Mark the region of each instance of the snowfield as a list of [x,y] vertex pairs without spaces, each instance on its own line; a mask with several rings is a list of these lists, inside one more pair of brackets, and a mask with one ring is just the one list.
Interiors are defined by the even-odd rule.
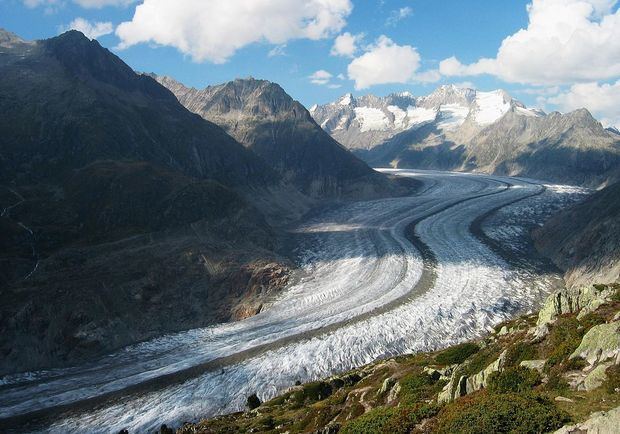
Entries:
[[[0,383],[0,427],[3,432],[24,432],[23,420],[33,421],[29,431],[109,433],[126,428],[131,432],[142,432],[157,428],[163,423],[173,426],[202,417],[242,409],[247,396],[256,392],[264,401],[296,383],[332,375],[392,355],[439,348],[480,335],[494,325],[519,313],[532,311],[560,281],[559,276],[540,265],[511,260],[525,249],[527,228],[540,223],[548,214],[534,210],[555,210],[581,197],[584,192],[520,179],[428,171],[389,170],[399,176],[414,176],[425,183],[417,196],[345,204],[293,229],[300,242],[299,254],[300,268],[292,283],[265,311],[247,320],[179,333],[129,347],[91,364],[74,368],[22,374],[3,378]],[[483,235],[477,233],[478,218],[489,214],[482,225]],[[498,251],[499,244],[505,245],[505,251]],[[491,248],[485,237],[497,245]]]

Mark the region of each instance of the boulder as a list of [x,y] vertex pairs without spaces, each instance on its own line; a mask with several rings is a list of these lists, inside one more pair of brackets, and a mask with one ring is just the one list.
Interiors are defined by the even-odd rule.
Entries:
[[540,311],[537,323],[537,327],[555,321],[556,317],[561,314],[578,312],[582,316],[597,309],[601,305],[609,301],[616,291],[614,288],[603,285],[593,285],[595,286],[576,288],[564,288],[551,294],[546,300]]
[[580,357],[584,359],[591,365],[614,358],[618,361],[620,357],[620,322],[614,322],[610,323],[602,324],[593,327],[585,334],[579,346],[570,356],[570,359]]
[[437,399],[438,403],[447,403],[478,390],[486,388],[489,376],[494,372],[501,371],[505,363],[506,349],[496,360],[481,371],[470,377],[463,375],[457,378],[458,370],[454,369],[449,382],[438,395]]
[[542,373],[546,362],[546,360],[542,359],[538,359],[540,360],[525,360],[520,363],[520,366],[524,367],[529,369],[539,371],[537,372]]
[[587,421],[574,425],[566,426],[554,432],[553,434],[575,434],[579,433],[592,434],[614,434],[618,433],[618,427],[620,427],[620,407],[617,407],[611,410],[593,413]]
[[466,394],[469,394],[473,392],[481,389],[486,388],[488,381],[490,375],[494,372],[498,372],[502,370],[505,362],[506,350],[501,353],[497,360],[496,360],[484,369],[475,375],[467,379],[466,384]]
[[607,376],[605,372],[608,367],[611,366],[611,363],[605,363],[597,365],[592,371],[590,371],[583,381],[583,383],[578,386],[578,390],[590,391],[595,389],[599,387],[607,380]]
[[391,377],[389,377],[384,380],[380,389],[378,393],[379,394],[381,395],[386,393],[391,390],[396,383],[395,379]]
[[387,398],[387,403],[390,404],[394,402],[397,398],[401,390],[401,384],[397,382],[392,388]]

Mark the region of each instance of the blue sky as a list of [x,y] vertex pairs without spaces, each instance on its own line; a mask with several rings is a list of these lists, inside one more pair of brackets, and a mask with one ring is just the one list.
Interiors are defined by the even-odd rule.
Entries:
[[[199,87],[248,76],[279,82],[290,95],[307,105],[331,101],[346,92],[383,94],[406,90],[416,94],[425,94],[444,83],[469,84],[481,90],[503,88],[528,105],[565,111],[585,105],[611,125],[620,123],[620,110],[605,98],[610,94],[620,96],[620,36],[620,16],[616,0],[534,0],[534,7],[529,9],[527,0],[243,0],[212,1],[180,0],[0,0],[0,26],[28,39],[49,38],[69,27],[95,26],[100,43],[114,52],[136,70],[169,75],[188,85]],[[356,50],[343,55],[333,55],[336,37],[346,33],[354,37]],[[575,43],[572,35],[584,33],[590,46],[580,51],[571,48]],[[503,53],[498,52],[502,41],[520,31],[525,32]],[[596,71],[568,72],[587,62],[596,63]],[[566,51],[553,46],[552,35],[566,41]],[[309,28],[308,22],[327,16],[318,30]],[[562,19],[560,35],[553,34],[559,15]],[[136,10],[148,8],[150,15],[141,18]],[[611,41],[601,52],[600,41],[606,37]],[[187,10],[178,16],[171,3]],[[535,22],[530,22],[532,12],[538,11]],[[520,56],[525,50],[535,50],[526,56]],[[598,59],[587,59],[597,51]],[[81,24],[76,25],[75,18],[82,18]],[[288,28],[297,19],[296,28]],[[559,50],[563,55],[554,61]]]

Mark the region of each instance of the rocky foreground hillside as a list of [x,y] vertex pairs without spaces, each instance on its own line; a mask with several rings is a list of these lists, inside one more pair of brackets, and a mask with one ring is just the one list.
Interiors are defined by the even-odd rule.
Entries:
[[287,180],[312,197],[344,197],[367,198],[387,193],[394,189],[383,176],[375,172],[327,134],[317,125],[308,111],[298,102],[294,100],[277,84],[265,80],[243,79],[201,89],[189,88],[171,78],[151,75],[174,93],[182,104],[191,111],[220,126],[236,139],[262,158]]
[[556,112],[548,114],[526,107],[502,90],[484,92],[452,86],[442,86],[428,96],[414,96],[408,93],[395,94],[382,98],[371,95],[358,97],[348,94],[333,103],[312,107],[311,112],[316,121],[330,134],[374,167],[388,167],[476,171],[504,175],[521,176],[572,184],[595,186],[620,179],[620,137],[613,130],[607,130],[584,109],[565,114]]
[[[334,377],[295,386],[276,398],[261,403],[262,391],[248,398],[248,409],[244,412],[205,420],[196,424],[187,424],[176,431],[181,434],[269,432],[274,433],[446,433],[499,433],[614,434],[620,425],[620,284],[611,284],[560,290],[548,298],[539,314],[524,316],[498,326],[483,339],[454,346],[438,352],[402,356],[381,361]],[[173,432],[170,428],[163,426],[162,433]]]

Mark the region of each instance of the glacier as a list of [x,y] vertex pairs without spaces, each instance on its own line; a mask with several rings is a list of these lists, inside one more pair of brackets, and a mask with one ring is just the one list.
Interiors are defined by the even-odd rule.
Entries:
[[[534,264],[511,262],[510,255],[524,255],[527,243],[527,227],[538,224],[551,212],[573,202],[588,192],[524,179],[485,175],[429,171],[383,170],[398,176],[412,176],[424,183],[416,196],[350,203],[325,212],[290,230],[299,240],[299,268],[287,289],[259,314],[246,320],[178,333],[134,345],[83,366],[6,376],[0,380],[0,425],[4,432],[24,432],[23,419],[34,421],[26,430],[33,432],[69,433],[80,432],[149,431],[164,423],[174,426],[185,421],[243,409],[246,397],[255,392],[265,401],[299,381],[308,381],[340,373],[378,359],[405,353],[436,349],[484,334],[494,325],[517,314],[533,311],[549,292],[562,282],[559,274]],[[505,247],[505,254],[495,250],[471,229],[479,217],[489,215],[482,223],[483,235]]]

